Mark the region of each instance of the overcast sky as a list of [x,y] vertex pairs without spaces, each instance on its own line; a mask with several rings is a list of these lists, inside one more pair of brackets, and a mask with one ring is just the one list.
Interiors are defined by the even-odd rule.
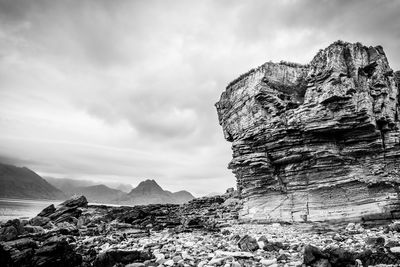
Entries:
[[228,82],[250,69],[270,60],[308,63],[318,50],[339,39],[352,42],[359,41],[366,45],[382,45],[394,70],[400,69],[400,1],[230,1],[164,1],[99,1],[34,1],[0,0],[0,156],[3,161],[26,166],[43,175],[128,183],[135,185],[145,178],[156,179],[161,186],[172,191],[187,189],[197,196],[216,191],[221,192],[235,185],[235,178],[227,168],[231,155],[230,144],[224,140],[214,106]]

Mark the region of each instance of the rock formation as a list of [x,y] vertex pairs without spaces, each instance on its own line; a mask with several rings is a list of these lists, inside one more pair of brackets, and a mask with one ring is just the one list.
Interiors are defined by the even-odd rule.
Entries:
[[400,217],[399,195],[400,163],[399,72],[394,73],[381,46],[374,47],[337,41],[318,53],[307,66],[288,62],[275,63],[268,62],[236,79],[228,85],[216,106],[225,138],[232,143],[233,158],[229,165],[237,179],[237,186],[244,202],[241,218],[258,220],[309,221],[377,219]]

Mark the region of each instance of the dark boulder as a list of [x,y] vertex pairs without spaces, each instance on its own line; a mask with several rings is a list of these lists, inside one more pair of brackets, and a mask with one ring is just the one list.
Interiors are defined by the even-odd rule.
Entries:
[[80,196],[78,197],[74,197],[65,201],[58,206],[73,207],[87,207],[88,202],[85,196]]
[[317,262],[321,259],[327,259],[328,257],[328,255],[324,253],[318,248],[311,245],[306,245],[304,248],[304,254],[303,258],[304,264],[309,265],[311,265]]
[[54,236],[47,239],[39,249],[37,249],[35,254],[32,260],[32,265],[36,267],[40,266],[45,267],[58,266],[56,267],[80,266],[82,261],[81,255],[75,253],[73,248],[67,241],[63,236]]
[[259,249],[259,246],[256,239],[249,236],[250,235],[245,235],[238,241],[238,245],[241,250],[244,251],[253,252]]
[[17,239],[10,241],[2,243],[7,246],[11,247],[15,249],[22,250],[28,248],[37,248],[37,243],[33,240],[29,238],[19,238],[21,239]]
[[31,260],[34,253],[34,251],[37,247],[37,246],[36,242],[29,238],[19,238],[21,239],[16,239],[11,241],[3,242],[2,244],[2,248],[10,257],[11,266],[31,266]]
[[46,224],[51,220],[47,217],[39,216],[39,215],[33,218],[29,221],[29,224],[33,226],[42,226]]
[[183,226],[186,228],[192,229],[196,229],[203,228],[204,227],[204,223],[201,217],[196,217],[198,216],[190,218],[185,218],[183,221]]
[[17,229],[13,226],[6,226],[1,228],[0,229],[0,241],[7,241],[12,240],[18,237],[18,233]]
[[53,213],[54,213],[56,209],[54,205],[55,204],[52,204],[50,205],[41,211],[37,216],[43,217],[47,217]]
[[268,240],[267,240],[262,242],[264,242],[263,250],[268,251],[278,251],[282,249],[287,249],[289,248],[280,242],[268,242]]
[[102,253],[98,255],[93,263],[93,267],[111,267],[117,264],[127,264],[135,262],[144,262],[144,261],[152,259],[153,255],[149,253],[144,251],[135,251],[113,250],[109,250],[109,251]]
[[9,267],[13,266],[12,265],[12,261],[10,252],[4,248],[4,244],[1,244],[0,242],[0,266]]
[[13,219],[15,220],[10,220],[3,225],[0,229],[0,241],[7,241],[12,240],[18,237],[18,235],[22,234],[24,233],[24,229],[21,223],[18,219]]
[[50,218],[51,220],[56,223],[64,222],[77,223],[77,218],[79,218],[82,213],[82,210],[76,207],[62,207],[58,209],[50,216]]
[[328,258],[330,263],[333,267],[350,266],[354,266],[355,262],[357,258],[357,254],[353,252],[347,251],[341,248],[333,248],[335,249],[330,249],[324,250],[324,254],[328,255]]
[[[346,267],[353,267],[357,261],[361,262],[364,267],[377,265],[384,264],[394,266],[400,266],[400,256],[393,253],[387,253],[383,250],[375,252],[373,252],[370,250],[366,250],[360,253],[345,250],[340,248],[336,248],[328,249],[322,251],[318,248],[311,245],[306,245],[304,249],[304,264],[307,266],[317,266]],[[379,244],[382,241],[378,241]]]

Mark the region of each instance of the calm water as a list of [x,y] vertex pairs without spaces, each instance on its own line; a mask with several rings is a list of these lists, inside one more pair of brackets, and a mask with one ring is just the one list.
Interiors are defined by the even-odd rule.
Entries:
[[32,200],[12,199],[8,199],[0,198],[0,222],[5,221],[16,218],[20,219],[24,219],[31,218],[37,215],[43,209],[51,204],[58,205],[63,201],[53,200]]

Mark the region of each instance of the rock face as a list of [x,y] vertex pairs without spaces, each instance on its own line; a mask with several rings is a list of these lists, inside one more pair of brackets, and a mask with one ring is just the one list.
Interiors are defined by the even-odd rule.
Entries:
[[352,44],[338,41],[318,53],[308,66],[290,63],[267,63],[241,76],[229,84],[216,105],[220,122],[226,139],[232,143],[233,159],[229,165],[237,179],[237,187],[244,201],[241,218],[258,220],[309,221],[373,219],[400,217],[399,195],[400,169],[400,131],[399,88],[399,73],[394,73],[381,46],[367,47],[359,43]]

